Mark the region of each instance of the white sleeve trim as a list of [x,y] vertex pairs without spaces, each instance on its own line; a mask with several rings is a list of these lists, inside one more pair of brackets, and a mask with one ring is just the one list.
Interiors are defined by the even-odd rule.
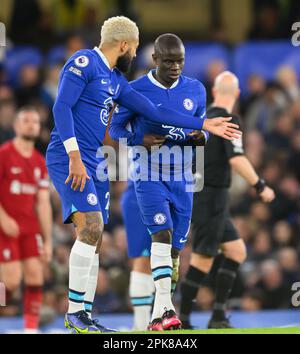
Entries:
[[77,141],[75,137],[71,137],[73,138],[70,138],[64,141],[63,143],[67,153],[69,154],[69,152],[74,151],[79,151],[79,149]]
[[204,134],[206,142],[207,142],[209,137],[208,133],[204,130],[202,130],[200,131]]
[[49,184],[49,180],[45,179],[44,180],[40,180],[38,186],[41,188],[49,188],[50,182]]

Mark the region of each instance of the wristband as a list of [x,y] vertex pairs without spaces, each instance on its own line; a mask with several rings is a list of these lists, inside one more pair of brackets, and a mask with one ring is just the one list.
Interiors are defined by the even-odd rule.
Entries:
[[75,137],[71,137],[73,138],[70,138],[64,141],[63,143],[67,153],[69,154],[69,152],[74,151],[79,151],[79,149],[77,141]]
[[257,193],[258,194],[262,193],[265,188],[266,184],[265,180],[261,178],[259,178],[258,182],[253,186],[255,189]]

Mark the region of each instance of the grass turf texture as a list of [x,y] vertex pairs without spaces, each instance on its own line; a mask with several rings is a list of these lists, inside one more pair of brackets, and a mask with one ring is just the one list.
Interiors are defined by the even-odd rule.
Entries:
[[146,334],[150,335],[161,334],[169,334],[173,335],[184,334],[193,334],[191,335],[200,334],[300,334],[300,327],[285,327],[283,328],[261,328],[239,329],[213,329],[207,330],[209,329],[197,330],[180,330],[172,331],[152,332],[148,331],[142,332],[117,332],[123,334],[125,333],[130,334]]

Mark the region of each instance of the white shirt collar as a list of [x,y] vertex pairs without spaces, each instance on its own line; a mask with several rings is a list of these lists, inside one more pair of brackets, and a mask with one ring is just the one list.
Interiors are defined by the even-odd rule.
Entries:
[[152,71],[151,69],[147,75],[150,81],[155,85],[163,89],[168,90],[166,89],[171,89],[175,88],[178,84],[179,83],[179,79],[178,79],[174,82],[170,88],[168,88],[163,85],[158,81],[154,78]]
[[100,49],[98,48],[100,47],[96,47],[95,45],[94,50],[97,52],[104,63],[109,69],[111,71],[114,69],[111,69],[109,63],[107,59]]

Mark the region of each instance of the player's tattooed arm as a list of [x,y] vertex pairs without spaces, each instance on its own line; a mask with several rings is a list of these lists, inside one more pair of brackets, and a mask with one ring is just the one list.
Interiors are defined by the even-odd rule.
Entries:
[[95,246],[99,243],[101,243],[101,238],[103,230],[103,222],[102,217],[100,212],[88,212],[84,213],[80,212],[77,212],[72,215],[72,220],[77,227],[78,240],[89,245]]

